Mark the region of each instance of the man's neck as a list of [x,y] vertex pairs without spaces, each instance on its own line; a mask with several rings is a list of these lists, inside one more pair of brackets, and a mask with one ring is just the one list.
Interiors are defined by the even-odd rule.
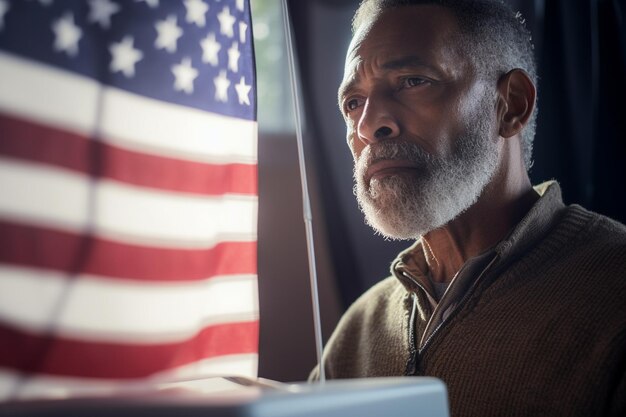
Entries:
[[440,228],[427,233],[422,239],[425,254],[433,282],[450,282],[456,274],[467,261],[494,246],[506,236],[530,209],[539,197],[532,187],[526,174],[521,177],[517,177],[517,181],[507,181],[505,177],[500,181],[491,182],[485,189],[475,204],[452,221]]

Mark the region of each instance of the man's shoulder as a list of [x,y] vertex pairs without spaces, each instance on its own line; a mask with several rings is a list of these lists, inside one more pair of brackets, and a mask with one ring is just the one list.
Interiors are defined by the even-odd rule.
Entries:
[[564,208],[559,219],[540,241],[531,247],[522,258],[526,268],[532,268],[526,272],[530,274],[538,273],[546,279],[560,282],[565,276],[570,284],[590,290],[599,287],[606,287],[620,288],[620,293],[626,290],[626,225],[608,217],[586,209],[578,205],[571,205]]
[[[376,284],[356,300],[348,309],[337,326],[326,347],[324,363],[329,377],[334,378],[397,375],[403,375],[409,349],[407,343],[408,310],[410,299],[408,292],[395,277],[389,277]],[[315,373],[311,376],[315,379]]]
[[377,338],[382,336],[393,337],[405,324],[407,312],[409,308],[410,298],[406,290],[395,277],[388,277],[373,286],[356,300],[347,310],[340,320],[331,339],[341,339],[334,341],[341,344],[340,340],[347,339],[352,344],[359,340],[369,340],[373,337]]
[[407,291],[395,277],[391,276],[375,284],[358,298],[347,310],[343,316],[340,324],[343,326],[356,326],[360,327],[364,322],[379,321],[384,319],[388,320],[399,314],[402,314],[404,305],[407,301],[408,295]]
[[[601,323],[604,330],[612,327],[618,332],[622,332],[626,321],[626,253],[626,226],[618,221],[576,205],[570,205],[565,208],[560,220],[539,244],[530,250],[524,258],[526,265],[511,277],[524,277],[529,286],[524,288],[534,294],[553,294],[545,298],[564,311],[568,311],[568,320],[578,317],[578,322]],[[581,308],[584,304],[587,308]]]
[[619,222],[606,216],[586,209],[577,205],[572,205],[567,207],[567,214],[570,218],[583,217],[587,219],[585,223],[577,237],[581,244],[588,250],[605,252],[608,255],[615,255],[615,261],[623,261],[622,263],[626,264],[626,257],[618,256],[621,254],[626,254],[626,225]]
[[360,296],[353,304],[350,308],[358,309],[375,304],[385,304],[389,302],[391,298],[395,300],[399,297],[401,298],[407,295],[407,293],[405,289],[395,276],[390,276],[375,284]]
[[620,235],[626,236],[626,225],[620,222],[605,215],[596,212],[577,204],[573,204],[565,207],[570,211],[580,213],[584,213],[584,215],[589,216],[595,222],[598,227],[604,228]]
[[549,181],[534,187],[541,197],[526,217],[525,221],[519,223],[526,225],[516,232],[518,240],[527,243],[534,241],[535,244],[546,243],[553,249],[557,247],[567,250],[582,244],[586,245],[588,249],[606,248],[607,245],[622,251],[626,244],[626,225],[582,206],[577,204],[564,205],[558,183],[554,181]]

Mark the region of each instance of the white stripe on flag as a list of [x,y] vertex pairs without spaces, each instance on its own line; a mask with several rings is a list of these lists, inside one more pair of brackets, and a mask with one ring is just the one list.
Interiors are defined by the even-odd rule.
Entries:
[[[8,54],[0,51],[0,110],[30,120],[53,126],[89,137],[99,134],[106,141],[127,149],[164,156],[211,163],[255,163],[257,159],[256,122],[224,116],[148,98],[111,87],[103,87],[89,78]],[[98,93],[102,93],[102,120],[97,121]]]
[[[85,275],[71,277],[66,274],[31,268],[0,266],[0,317],[3,322],[36,332],[46,331],[50,327],[61,336],[78,338],[82,340],[135,343],[164,343],[185,340],[209,325],[258,320],[257,275],[215,277],[206,280],[181,283],[155,283],[129,281]],[[61,310],[55,311],[61,303]]]
[[210,247],[220,240],[255,240],[257,231],[256,218],[258,197],[254,196],[226,195],[217,197],[196,195],[163,191],[128,185],[115,181],[102,179],[95,181],[82,174],[49,165],[19,161],[0,157],[0,190],[0,217],[52,226],[80,233],[85,229],[113,239],[153,246],[161,245],[172,247]]
[[4,52],[0,52],[0,108],[4,113],[20,115],[37,121],[41,123],[59,126],[64,129],[91,136],[96,125],[98,96],[101,86],[94,80],[33,61],[18,57]]
[[0,369],[0,401],[37,398],[61,398],[74,397],[82,395],[102,395],[127,394],[132,391],[143,392],[150,391],[154,392],[155,387],[171,388],[172,384],[167,382],[181,379],[207,377],[203,380],[177,383],[173,386],[200,389],[204,392],[216,392],[237,387],[216,378],[208,378],[208,376],[241,376],[256,378],[258,358],[258,354],[240,354],[238,355],[227,355],[206,359],[156,374],[147,379],[143,378],[136,381],[92,379],[86,378],[38,375],[25,378],[17,372],[5,369]]
[[249,163],[256,163],[257,159],[256,134],[257,122],[243,120],[150,99],[117,89],[105,88],[102,127],[100,134],[108,141],[119,146],[148,153],[155,153],[165,156],[214,163],[226,162]]

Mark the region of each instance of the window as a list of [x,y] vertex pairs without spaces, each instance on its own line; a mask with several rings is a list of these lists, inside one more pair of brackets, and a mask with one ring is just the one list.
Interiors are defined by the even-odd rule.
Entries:
[[280,1],[272,0],[251,0],[251,6],[255,47],[257,76],[258,114],[259,130],[263,133],[278,133],[293,132],[295,128],[291,98],[288,60],[287,59],[282,12],[282,5]]

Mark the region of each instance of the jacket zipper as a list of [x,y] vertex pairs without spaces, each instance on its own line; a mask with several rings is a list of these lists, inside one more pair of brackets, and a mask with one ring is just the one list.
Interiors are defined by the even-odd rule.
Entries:
[[467,292],[464,295],[456,306],[453,312],[450,313],[446,319],[441,321],[439,324],[431,334],[421,346],[418,351],[420,355],[428,346],[435,335],[443,325],[447,323],[452,315],[454,311],[458,311],[464,304],[467,300],[483,277],[496,261],[500,257],[496,254],[486,267],[483,270]]
[[[414,302],[409,321],[409,354],[410,356],[407,365],[407,375],[415,375],[417,371],[417,366],[418,358],[429,345],[432,339],[445,324],[449,321],[453,314],[449,314],[433,331],[430,335],[423,343],[420,340],[420,347],[416,349],[415,326],[415,318],[417,311],[417,297],[414,292],[413,297]],[[454,311],[458,311],[465,303],[479,282],[496,261],[500,257],[496,254],[479,276],[468,291],[464,295],[456,306]],[[408,278],[414,283],[425,291],[410,274],[403,271],[403,275]],[[429,327],[431,321],[435,314],[435,311],[433,311],[425,330]]]
[[[415,324],[418,306],[417,293],[412,291],[412,294],[413,303],[408,325],[409,358],[406,365],[405,375],[410,376],[417,374],[418,355],[416,335],[415,332]],[[430,299],[430,296],[425,288],[409,273],[405,271],[401,271],[400,273],[409,280],[417,287],[426,293]]]
[[409,359],[406,366],[405,375],[409,376],[416,375],[417,371],[417,353],[415,331],[415,320],[417,313],[417,295],[413,292],[412,297],[413,303],[411,313],[409,319]]

